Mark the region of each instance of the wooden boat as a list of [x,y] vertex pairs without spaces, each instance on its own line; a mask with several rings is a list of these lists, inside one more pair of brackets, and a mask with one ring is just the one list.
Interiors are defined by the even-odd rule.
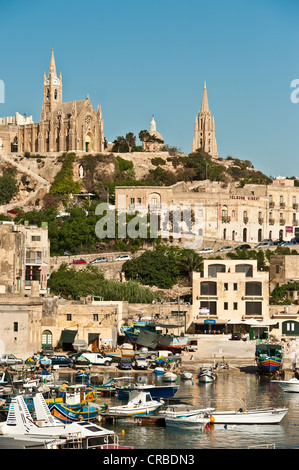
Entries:
[[130,393],[129,398],[129,402],[125,405],[121,406],[109,407],[108,412],[110,414],[123,415],[136,415],[140,416],[145,415],[153,415],[163,406],[164,402],[154,400],[149,392],[142,392],[135,390]]
[[288,408],[266,409],[261,409],[245,410],[241,408],[237,411],[214,411],[211,418],[211,422],[214,424],[277,424],[281,421],[288,411]]
[[217,376],[215,372],[212,367],[207,366],[203,366],[200,370],[197,376],[198,382],[201,383],[211,383],[215,381],[217,377]]
[[0,436],[11,437],[22,439],[28,439],[44,441],[56,441],[58,448],[63,449],[87,449],[91,448],[95,449],[120,448],[124,447],[118,445],[118,438],[114,431],[107,430],[93,422],[92,427],[89,422],[84,421],[67,424],[63,423],[51,415],[47,406],[41,393],[37,393],[33,398],[36,418],[34,421],[22,395],[18,395],[12,398],[7,419],[0,424]]
[[59,420],[64,423],[70,423],[80,421],[95,421],[100,413],[107,410],[107,405],[97,406],[88,404],[84,405],[67,405],[63,403],[59,403],[56,402],[49,406],[52,415]]
[[299,381],[296,377],[293,378],[289,380],[272,380],[271,383],[278,383],[278,384],[282,389],[285,392],[294,393],[298,393],[299,391]]
[[278,344],[266,343],[258,343],[256,346],[256,356],[257,366],[260,373],[269,374],[273,374],[277,372],[282,368],[283,358],[283,353],[282,346]]

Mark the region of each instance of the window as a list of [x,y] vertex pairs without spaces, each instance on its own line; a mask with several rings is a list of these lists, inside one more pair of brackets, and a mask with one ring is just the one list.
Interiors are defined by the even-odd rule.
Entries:
[[224,310],[228,310],[228,302],[224,302]]
[[135,204],[135,198],[130,198],[130,204],[133,205]]
[[224,283],[224,291],[227,291],[228,289],[228,283]]
[[137,203],[140,204],[141,204],[141,198],[137,198]]
[[245,291],[246,291],[245,295],[250,296],[258,296],[262,295],[262,283],[260,282],[246,282],[246,287]]
[[41,236],[36,236],[38,235],[34,236],[31,236],[31,241],[41,241]]
[[262,302],[246,302],[246,307],[245,309],[246,315],[262,315]]
[[94,313],[93,316],[93,320],[94,322],[98,322],[99,321],[99,317],[97,313]]
[[157,198],[153,198],[152,200],[152,204],[153,206],[157,206]]
[[67,314],[67,321],[72,321],[72,314]]
[[200,285],[200,295],[217,295],[217,284],[216,282],[202,281]]
[[221,264],[213,264],[208,266],[208,277],[217,277],[217,272],[225,272],[225,265]]
[[18,332],[18,322],[14,322],[13,326],[13,330],[14,332]]
[[233,303],[233,308],[234,310],[238,310],[238,303],[236,302]]
[[276,265],[276,273],[278,274],[280,270],[280,266],[278,265]]
[[235,272],[243,272],[245,273],[245,277],[252,277],[253,275],[253,269],[252,265],[248,264],[238,264],[240,265],[236,265]]
[[233,285],[233,290],[236,291],[238,290],[238,285],[239,284],[235,283]]
[[210,309],[209,310],[209,314],[212,315],[216,315],[217,313],[217,302],[215,301],[201,301],[200,304],[200,308]]

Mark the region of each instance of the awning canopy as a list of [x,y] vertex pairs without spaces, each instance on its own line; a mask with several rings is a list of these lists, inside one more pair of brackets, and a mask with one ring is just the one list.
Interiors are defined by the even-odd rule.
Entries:
[[226,324],[228,323],[227,320],[218,319],[214,319],[210,317],[211,318],[205,318],[193,320],[193,323],[200,324],[208,324],[206,323],[215,324]]
[[100,335],[100,333],[89,333],[88,336],[88,344],[90,344],[94,342],[96,340],[97,340]]
[[76,330],[68,330],[66,329],[61,331],[61,335],[60,338],[59,343],[68,343],[72,344],[74,341],[78,331]]

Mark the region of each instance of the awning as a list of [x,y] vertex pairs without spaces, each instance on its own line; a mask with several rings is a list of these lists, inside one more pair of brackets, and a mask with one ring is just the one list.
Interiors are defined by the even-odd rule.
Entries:
[[78,331],[76,330],[62,330],[60,338],[59,343],[68,343],[72,344],[73,343]]
[[226,324],[228,323],[227,320],[218,319],[214,319],[210,317],[211,318],[205,318],[193,320],[193,323],[200,324],[207,324],[206,320],[213,320],[213,323],[216,324]]
[[90,344],[94,342],[96,340],[97,340],[100,335],[100,333],[89,333],[88,336],[88,344]]

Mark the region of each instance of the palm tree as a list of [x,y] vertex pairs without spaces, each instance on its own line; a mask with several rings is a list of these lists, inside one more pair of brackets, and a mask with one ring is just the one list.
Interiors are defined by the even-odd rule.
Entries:
[[194,250],[190,249],[185,249],[187,250],[184,250],[178,262],[178,265],[182,273],[187,273],[190,284],[192,281],[192,274],[194,271],[197,272],[202,271],[203,267],[202,257],[199,256]]

